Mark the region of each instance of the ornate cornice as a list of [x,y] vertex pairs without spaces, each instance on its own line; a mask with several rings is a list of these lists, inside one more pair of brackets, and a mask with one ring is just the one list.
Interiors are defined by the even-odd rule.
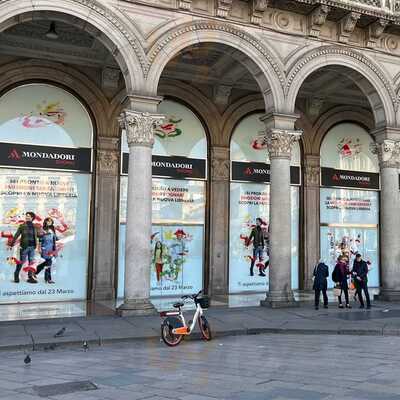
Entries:
[[127,141],[129,146],[141,146],[152,147],[154,143],[154,129],[160,124],[161,124],[165,117],[159,114],[152,114],[145,112],[141,112],[130,110],[124,110],[121,114],[118,120],[122,129],[126,130]]
[[372,143],[370,147],[371,152],[378,155],[379,162],[381,168],[400,168],[400,141],[388,140],[384,140],[380,143]]
[[300,61],[291,69],[291,73],[287,80],[285,88],[285,95],[287,95],[291,86],[297,75],[303,68],[308,63],[317,58],[326,56],[327,55],[338,55],[350,57],[362,63],[372,71],[380,80],[390,96],[390,97],[396,109],[397,108],[398,102],[396,94],[390,82],[386,78],[382,70],[369,59],[361,54],[349,48],[340,46],[324,46],[310,52],[302,57]]
[[[180,36],[186,33],[200,31],[220,31],[228,33],[246,42],[246,45],[252,47],[266,59],[273,69],[277,76],[282,87],[284,86],[285,78],[275,59],[269,51],[269,50],[262,45],[262,41],[250,35],[246,32],[238,29],[233,25],[226,23],[215,21],[196,21],[184,24],[168,32],[153,46],[153,50],[148,54],[148,58],[150,65],[153,63],[156,57],[171,41],[175,40]],[[145,76],[147,77],[149,69],[146,69]]]
[[229,152],[229,148],[219,147],[212,148],[211,167],[211,173],[213,181],[229,181],[230,177],[230,165]]
[[292,131],[294,130],[274,129],[267,129],[265,136],[265,141],[269,155],[270,159],[275,158],[286,158],[290,159],[292,146],[295,142],[299,140],[303,132],[299,130]]
[[319,37],[320,32],[322,27],[325,23],[325,22],[330,10],[330,7],[326,5],[319,5],[318,7],[313,10],[309,17],[309,36],[315,37]]
[[115,176],[118,175],[118,170],[119,152],[110,150],[98,150],[97,153],[98,169],[99,175]]

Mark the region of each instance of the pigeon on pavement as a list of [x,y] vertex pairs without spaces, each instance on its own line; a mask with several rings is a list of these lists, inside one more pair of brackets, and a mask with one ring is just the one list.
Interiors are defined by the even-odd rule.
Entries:
[[64,327],[58,331],[54,336],[54,338],[61,337],[63,336],[66,330],[66,328]]
[[31,358],[29,354],[28,353],[24,359],[24,363],[27,365],[31,363]]

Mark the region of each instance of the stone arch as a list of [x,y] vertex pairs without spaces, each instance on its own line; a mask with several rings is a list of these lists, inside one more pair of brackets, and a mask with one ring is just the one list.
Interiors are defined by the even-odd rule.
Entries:
[[0,92],[5,91],[9,87],[31,81],[39,81],[63,85],[67,90],[70,89],[82,98],[94,118],[96,132],[98,136],[108,136],[108,102],[98,87],[83,74],[72,68],[56,62],[31,60],[25,60],[6,64],[0,67]]
[[285,88],[285,96],[287,100],[287,112],[293,112],[298,93],[302,84],[310,74],[317,70],[327,66],[339,66],[347,68],[348,72],[346,74],[360,89],[366,96],[371,106],[374,115],[375,127],[389,126],[395,124],[396,119],[395,116],[398,105],[397,99],[390,80],[379,66],[370,59],[363,55],[346,47],[332,46],[324,46],[317,49],[312,50],[304,55],[301,59],[295,62],[290,68],[287,75],[287,82]]
[[313,126],[313,134],[307,142],[307,151],[311,154],[320,154],[320,149],[323,141],[326,135],[332,127],[344,121],[352,122],[361,125],[370,131],[374,129],[374,121],[370,113],[363,109],[346,106],[339,106],[332,109],[320,116],[320,117]]
[[[140,34],[131,28],[132,24],[128,24],[121,13],[108,7],[96,0],[58,0],[52,3],[45,0],[38,0],[34,2],[26,0],[9,0],[0,4],[0,32],[13,26],[33,19],[40,15],[44,16],[48,13],[52,13],[57,19],[62,21],[65,15],[76,17],[75,26],[87,31],[101,41],[116,59],[124,76],[127,92],[139,91],[143,85],[143,71],[147,66],[146,56],[140,43],[144,41]],[[68,19],[66,23],[72,23]]]
[[283,69],[278,57],[258,39],[241,30],[229,24],[216,21],[197,21],[183,24],[165,33],[152,47],[147,54],[150,66],[147,76],[149,96],[156,94],[159,81],[163,70],[169,61],[181,50],[194,44],[209,43],[216,43],[228,46],[235,50],[231,55],[248,68],[257,82],[265,100],[265,106],[270,111],[277,110],[282,107],[283,97],[283,87],[285,80]]

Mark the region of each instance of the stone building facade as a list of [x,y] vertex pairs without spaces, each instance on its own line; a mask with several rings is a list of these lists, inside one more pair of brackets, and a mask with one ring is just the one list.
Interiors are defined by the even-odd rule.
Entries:
[[[212,295],[229,293],[230,259],[230,223],[231,139],[237,125],[251,114],[261,114],[263,150],[269,159],[270,203],[268,227],[269,241],[269,286],[265,303],[272,306],[290,305],[295,301],[290,283],[292,278],[291,157],[294,145],[300,149],[300,170],[297,260],[298,290],[306,292],[312,288],[312,271],[321,254],[321,146],[328,132],[344,122],[359,126],[370,136],[379,167],[378,234],[372,247],[378,247],[380,296],[387,299],[398,299],[400,294],[400,200],[399,193],[400,137],[399,91],[400,83],[400,5],[394,0],[325,1],[203,0],[57,0],[1,0],[0,8],[0,94],[29,83],[44,83],[62,88],[78,97],[91,116],[94,132],[92,197],[89,221],[90,238],[87,281],[87,298],[95,300],[115,299],[118,282],[118,225],[120,202],[121,131],[126,134],[129,156],[126,220],[124,301],[119,311],[127,314],[152,312],[153,306],[149,300],[152,226],[152,151],[155,138],[154,131],[167,117],[159,111],[163,100],[170,99],[189,108],[202,123],[207,140],[207,167],[202,287]],[[53,21],[57,38],[45,34]]]

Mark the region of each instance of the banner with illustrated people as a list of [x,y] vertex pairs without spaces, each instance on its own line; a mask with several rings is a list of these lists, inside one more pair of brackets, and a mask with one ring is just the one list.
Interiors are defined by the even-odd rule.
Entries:
[[[230,231],[229,254],[229,293],[236,293],[248,291],[261,292],[268,290],[269,262],[269,238],[270,186],[262,184],[232,182],[230,192]],[[299,187],[291,187],[292,221],[292,289],[298,289],[298,243]]]
[[[190,294],[200,290],[203,285],[203,266],[205,207],[205,181],[164,179],[160,178],[153,178],[152,197],[152,236],[148,238],[152,249],[152,256],[150,268],[150,295],[153,296]],[[128,178],[123,176],[121,180],[121,197],[120,216],[119,251],[118,297],[122,298],[124,294],[125,256],[126,214]]]
[[[0,169],[0,303],[86,299],[88,255],[88,235],[90,175],[64,172]],[[14,240],[14,236],[18,229],[21,235]],[[33,212],[32,216],[26,213]]]
[[[320,194],[321,246],[321,256],[327,264],[332,272],[339,256],[344,256],[347,260],[351,270],[356,253],[360,253],[369,266],[368,283],[369,287],[379,287],[379,250],[378,246],[379,240],[378,235],[379,211],[379,193],[375,191],[343,189],[327,188],[321,188]],[[328,281],[329,285],[334,287],[330,277]]]

